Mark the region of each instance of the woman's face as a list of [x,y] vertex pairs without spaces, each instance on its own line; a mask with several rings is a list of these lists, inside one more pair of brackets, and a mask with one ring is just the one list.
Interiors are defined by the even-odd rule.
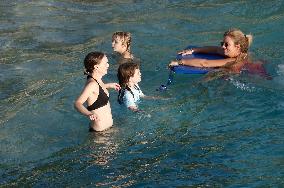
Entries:
[[107,74],[108,66],[109,68],[108,60],[107,56],[104,56],[99,64],[95,65],[96,67],[97,65],[97,69],[98,73],[102,74],[103,75]]
[[139,83],[141,80],[141,74],[140,69],[135,69],[134,75],[131,77],[130,77],[129,81],[135,84]]
[[221,47],[223,48],[224,52],[224,54],[228,57],[233,58],[237,57],[240,53],[241,52],[240,49],[240,45],[238,44],[236,45],[231,37],[227,36],[225,36]]
[[112,47],[114,52],[117,52],[121,54],[125,52],[126,51],[126,47],[125,46],[122,42],[122,40],[118,37],[116,37],[112,42]]

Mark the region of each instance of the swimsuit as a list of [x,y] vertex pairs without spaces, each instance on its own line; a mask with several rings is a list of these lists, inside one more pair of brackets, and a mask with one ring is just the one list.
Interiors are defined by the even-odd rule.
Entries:
[[135,106],[136,106],[140,99],[140,97],[144,95],[142,91],[141,90],[138,85],[134,85],[134,87],[135,88],[131,89],[128,87],[125,88],[120,90],[119,92],[118,99],[119,104],[125,104],[126,107]]
[[108,104],[109,100],[109,96],[105,93],[103,89],[100,85],[97,80],[92,77],[93,76],[88,75],[87,80],[88,78],[92,78],[98,83],[99,87],[99,94],[97,100],[91,105],[86,108],[90,111],[95,110]]

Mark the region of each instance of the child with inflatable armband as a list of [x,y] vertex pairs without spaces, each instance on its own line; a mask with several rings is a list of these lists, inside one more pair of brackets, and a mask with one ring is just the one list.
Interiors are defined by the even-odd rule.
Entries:
[[117,52],[118,57],[115,57],[119,65],[125,63],[132,62],[140,64],[140,59],[136,58],[131,52],[130,47],[131,49],[131,35],[129,32],[125,32],[120,31],[116,32],[115,32],[112,37],[112,47],[114,52]]

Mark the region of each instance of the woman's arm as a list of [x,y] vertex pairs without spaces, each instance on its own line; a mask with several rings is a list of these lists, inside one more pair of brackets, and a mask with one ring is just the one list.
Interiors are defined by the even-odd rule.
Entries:
[[[92,120],[97,120],[97,116],[95,115],[91,112],[83,105],[87,100],[91,94],[94,95],[99,95],[97,94],[98,92],[98,85],[93,82],[91,82],[87,84],[80,95],[76,100],[74,103],[74,106],[77,111],[84,115],[89,117]],[[97,89],[97,92],[94,91],[96,91]],[[97,96],[93,96],[95,97]]]
[[235,61],[235,58],[226,58],[228,59],[215,60],[199,59],[182,59],[181,62],[182,65],[192,66],[199,67],[207,67],[211,68],[216,67],[220,67],[225,65],[230,62]]
[[187,55],[189,55],[193,53],[199,53],[212,54],[216,54],[220,55],[225,56],[224,53],[224,51],[222,47],[216,46],[207,46],[203,47],[199,47],[187,49],[182,51],[178,52],[178,54]]
[[224,59],[216,60],[198,59],[183,59],[179,61],[173,61],[168,65],[171,66],[184,65],[188,66],[201,67],[209,67],[207,68],[221,67],[225,65],[230,62],[235,61],[235,58],[228,58]]
[[105,83],[105,87],[108,89],[109,88],[116,89],[114,90],[119,91],[121,88],[119,84],[117,83],[107,83],[106,85]]

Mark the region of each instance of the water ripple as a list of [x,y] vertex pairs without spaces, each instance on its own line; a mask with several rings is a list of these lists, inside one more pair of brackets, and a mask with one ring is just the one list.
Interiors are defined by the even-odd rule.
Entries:
[[[46,187],[50,186],[65,187],[91,187],[95,186],[112,187],[174,187],[181,186],[204,187],[230,187],[234,186],[253,187],[281,186],[283,182],[283,171],[280,167],[283,154],[283,72],[283,1],[235,1],[231,0],[173,1],[130,0],[114,1],[67,0],[59,1],[50,0],[42,1],[9,1],[5,0],[0,2],[0,105],[1,109],[0,132],[0,161],[1,185],[8,186]],[[73,102],[80,92],[85,81],[83,74],[83,58],[88,52],[96,50],[111,53],[111,38],[113,31],[126,30],[133,34],[132,48],[135,55],[141,59],[142,82],[140,86],[145,94],[165,97],[168,100],[143,100],[140,107],[145,112],[134,114],[121,108],[116,101],[116,92],[110,91],[110,99],[115,126],[104,133],[96,134],[87,133],[88,119],[76,112],[73,107]],[[165,93],[159,93],[154,90],[168,79],[168,71],[165,66],[174,57],[177,51],[189,45],[217,45],[222,39],[223,32],[231,27],[238,27],[254,36],[254,42],[251,49],[255,56],[268,61],[265,65],[273,79],[268,81],[258,77],[244,75],[233,77],[229,80],[217,79],[205,82],[203,75],[176,75],[173,83]],[[110,58],[110,70],[104,81],[116,81],[116,73],[115,62]]]

